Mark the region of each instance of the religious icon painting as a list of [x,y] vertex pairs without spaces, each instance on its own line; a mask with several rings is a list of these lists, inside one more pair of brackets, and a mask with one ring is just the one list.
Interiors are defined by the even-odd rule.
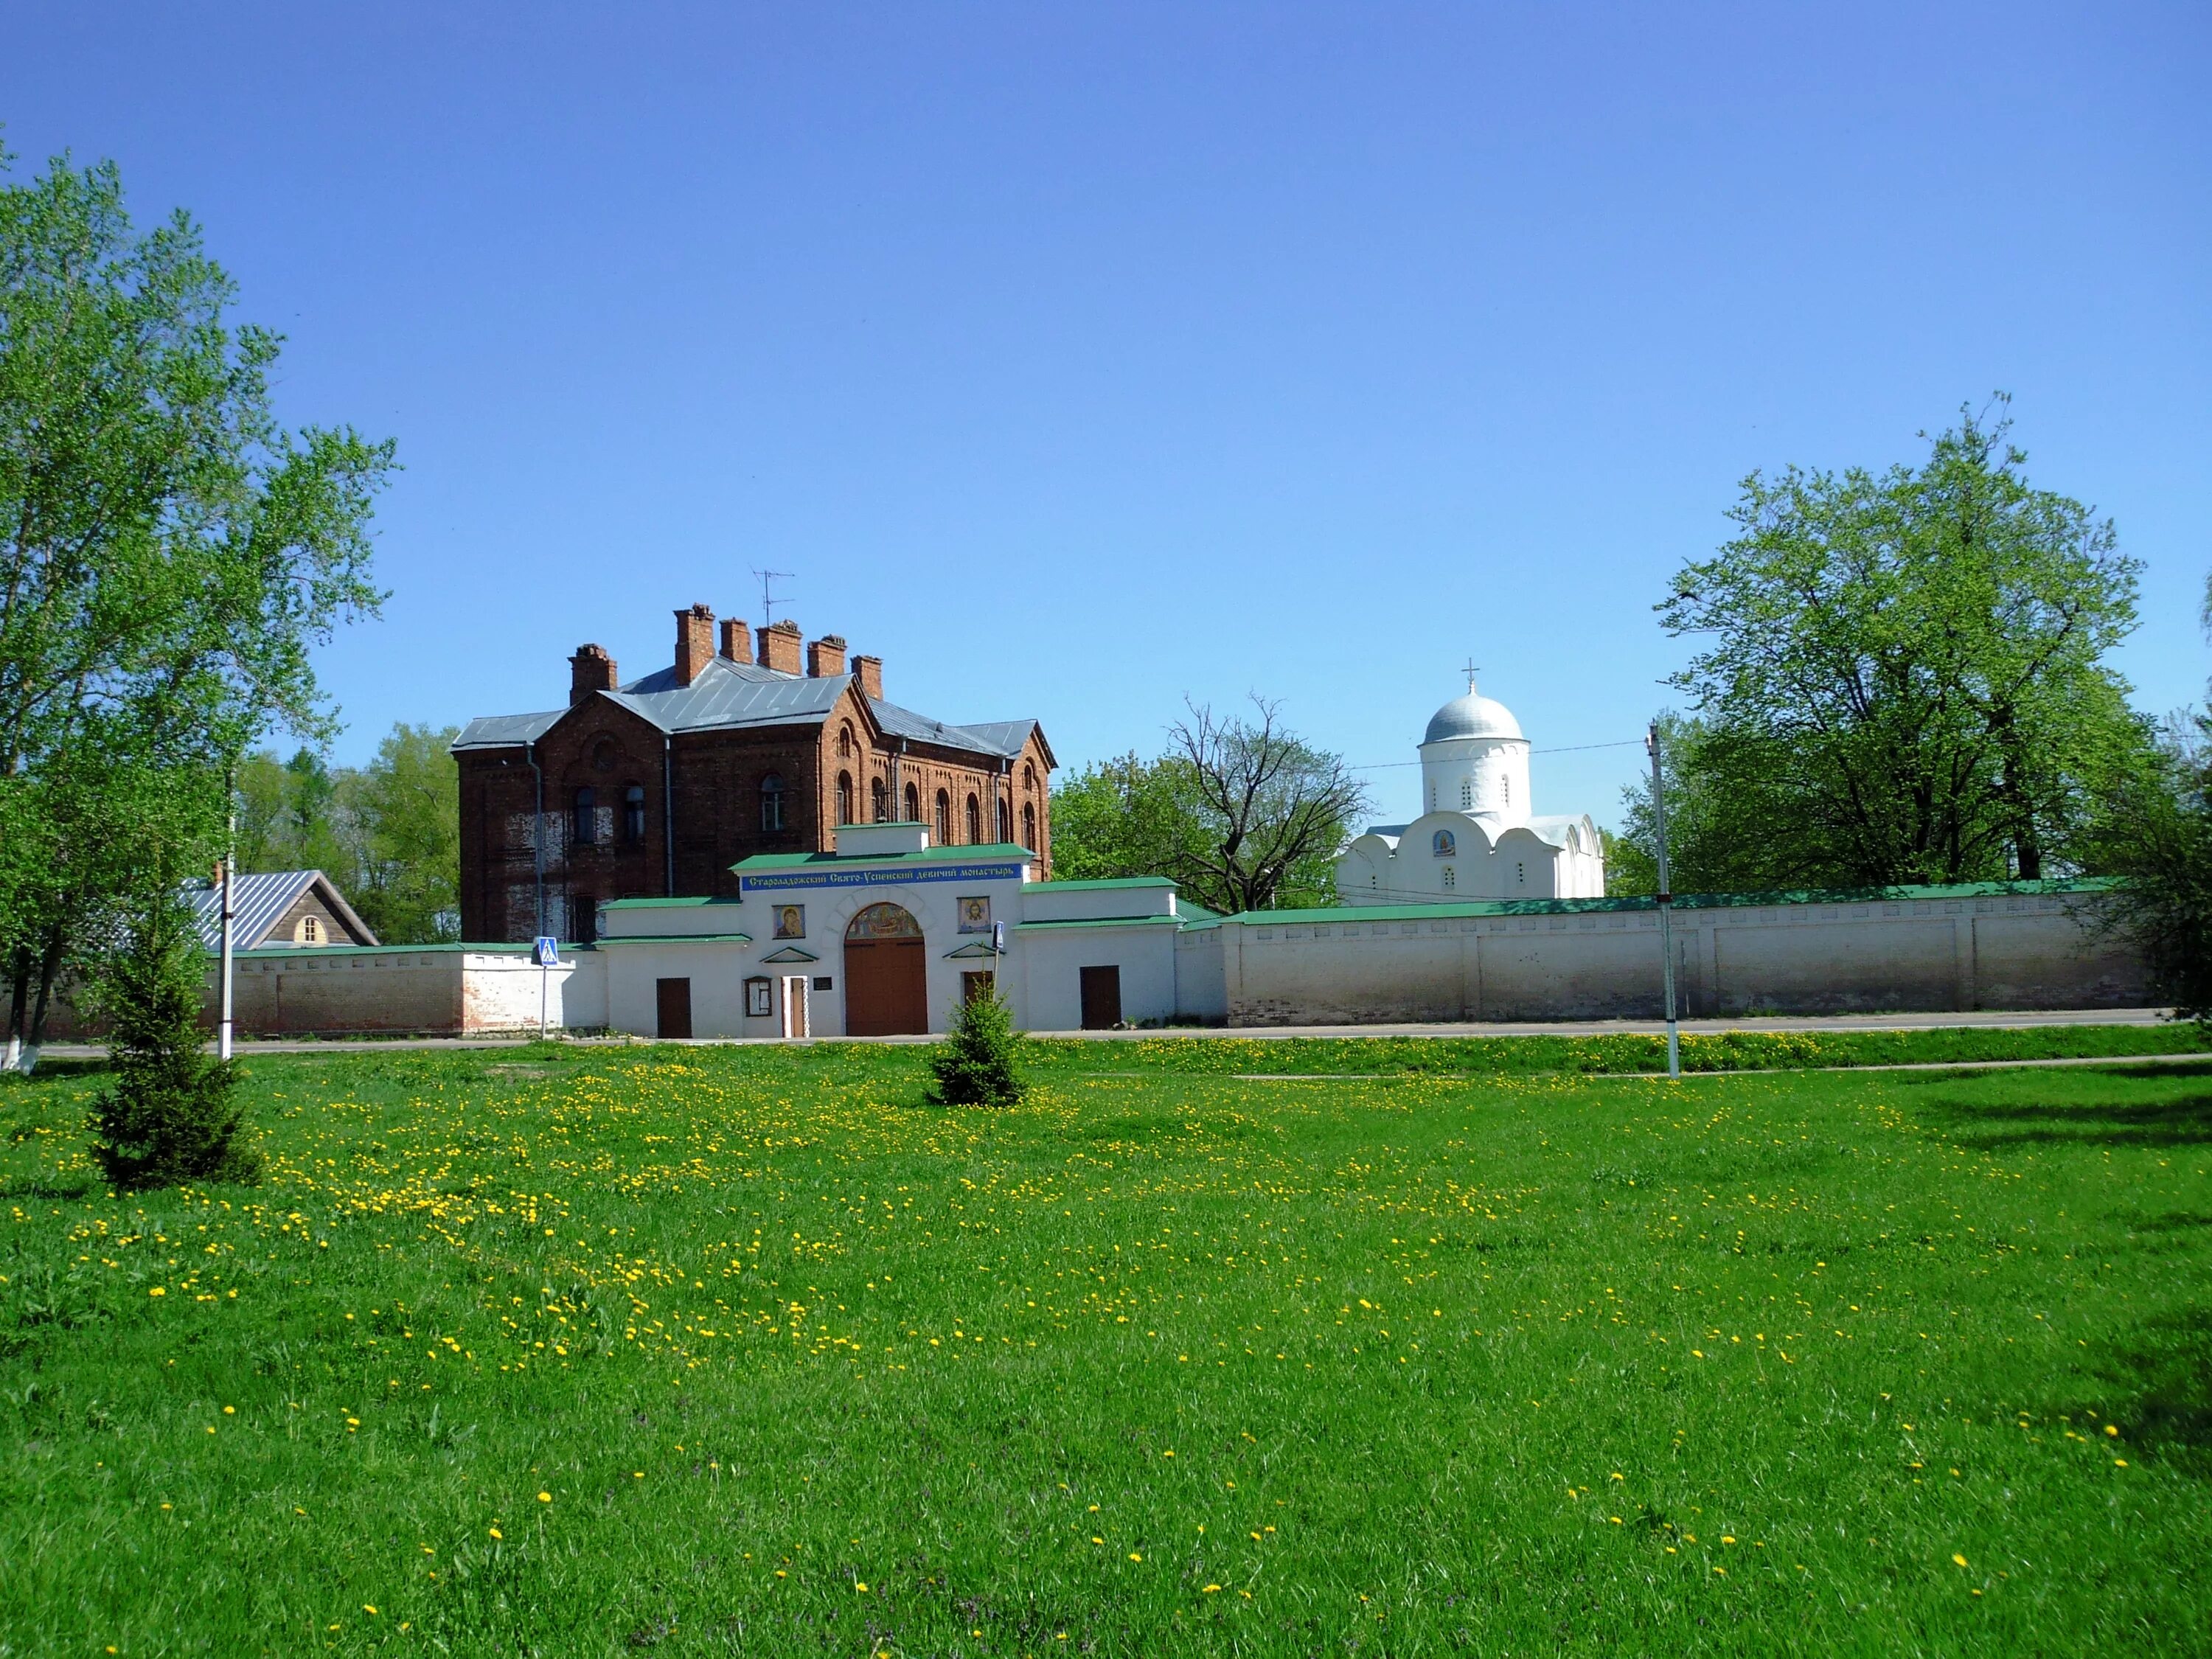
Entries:
[[988,896],[959,897],[957,902],[958,919],[957,931],[962,933],[988,933],[992,927],[991,901]]
[[1440,859],[1456,856],[1455,837],[1451,830],[1439,830],[1432,836],[1432,854]]
[[781,904],[774,907],[774,938],[777,939],[793,939],[805,938],[805,906],[798,904]]

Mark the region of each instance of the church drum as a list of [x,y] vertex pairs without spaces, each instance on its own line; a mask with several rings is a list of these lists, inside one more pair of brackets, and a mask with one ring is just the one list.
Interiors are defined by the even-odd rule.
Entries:
[[878,903],[860,911],[848,927],[844,945],[844,997],[847,1036],[925,1034],[928,1031],[926,958],[921,927],[912,915],[896,904]]

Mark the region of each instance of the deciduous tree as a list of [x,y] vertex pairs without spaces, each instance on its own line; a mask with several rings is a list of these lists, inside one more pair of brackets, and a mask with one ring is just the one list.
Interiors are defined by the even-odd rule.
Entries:
[[[36,984],[10,1001],[33,1029],[63,962],[116,894],[95,874],[106,853],[81,839],[112,815],[111,799],[206,789],[273,724],[318,738],[331,725],[307,654],[339,619],[374,611],[380,598],[368,577],[370,505],[392,466],[392,447],[339,428],[286,431],[273,416],[268,384],[279,337],[226,319],[235,289],[183,213],[143,235],[133,229],[112,165],[78,170],[62,159],[29,183],[0,187],[0,841],[40,847],[38,859],[10,858],[0,877],[0,960]],[[209,811],[170,814],[161,821],[178,830],[221,821],[220,789]],[[198,845],[173,848],[175,868],[200,866],[215,849],[198,830]],[[9,1035],[35,1045],[40,1032],[19,1023]]]
[[2106,655],[2135,627],[2137,562],[2118,552],[2113,526],[2075,500],[2029,486],[2000,398],[1994,421],[1965,412],[1916,468],[1751,475],[1731,515],[1741,532],[1711,558],[1687,563],[1657,609],[1668,631],[1699,641],[1700,651],[1673,683],[1690,696],[1694,718],[1679,728],[1674,768],[1685,799],[1669,816],[1681,828],[1676,886],[1848,887],[2045,876],[2080,868],[2101,807],[2148,763],[2150,736]]

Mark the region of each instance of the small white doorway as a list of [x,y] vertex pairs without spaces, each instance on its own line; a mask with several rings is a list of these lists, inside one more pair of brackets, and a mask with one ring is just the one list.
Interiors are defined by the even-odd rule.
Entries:
[[781,1017],[780,1035],[785,1038],[800,1038],[809,1036],[809,981],[804,975],[791,975],[781,978]]

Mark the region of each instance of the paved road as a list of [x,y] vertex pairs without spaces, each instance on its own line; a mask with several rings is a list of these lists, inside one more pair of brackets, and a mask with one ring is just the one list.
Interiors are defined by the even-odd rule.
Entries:
[[[1940,1029],[2018,1029],[2087,1024],[2153,1026],[2173,1018],[2172,1009],[2142,1009],[1913,1013],[1765,1018],[1731,1020],[1685,1020],[1679,1028],[1685,1034],[1913,1030]],[[1393,1025],[1334,1025],[1037,1032],[1032,1036],[1111,1042],[1173,1037],[1268,1040],[1298,1038],[1572,1036],[1619,1034],[1664,1034],[1665,1024],[1656,1019],[1515,1024],[1437,1024]],[[236,1050],[242,1058],[261,1054],[356,1054],[395,1049],[440,1050],[518,1047],[532,1039],[520,1036],[404,1037],[348,1040],[282,1039],[240,1042]],[[54,1060],[101,1057],[106,1050],[95,1045],[49,1044],[41,1052]],[[696,1047],[783,1042],[776,1038],[701,1038],[686,1040]],[[926,1042],[930,1037],[805,1038],[808,1042]],[[578,1038],[579,1042],[629,1045],[641,1038]]]

